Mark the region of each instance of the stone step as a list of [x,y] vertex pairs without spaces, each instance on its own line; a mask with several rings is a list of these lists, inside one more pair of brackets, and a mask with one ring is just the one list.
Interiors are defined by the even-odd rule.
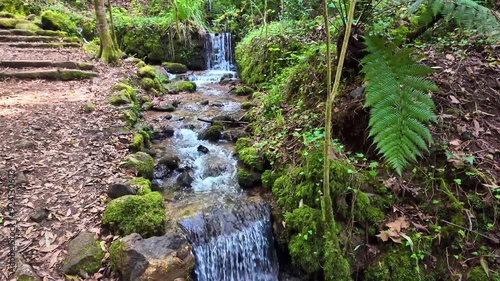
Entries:
[[53,68],[51,69],[45,69],[39,70],[35,69],[15,71],[8,70],[6,71],[0,72],[0,79],[6,78],[29,79],[35,79],[58,80],[67,81],[72,80],[89,79],[98,76],[98,73],[90,71],[79,70],[63,69]]
[[15,68],[31,68],[29,67],[35,68],[52,67],[69,69],[94,70],[94,65],[90,63],[85,62],[63,61],[38,60],[37,60],[0,60],[0,67]]
[[0,42],[60,42],[61,38],[53,36],[29,36],[9,35],[0,35]]
[[80,43],[69,43],[65,42],[61,43],[57,42],[58,43],[53,43],[49,42],[45,43],[41,43],[33,42],[35,43],[23,42],[17,42],[13,43],[9,42],[2,42],[4,43],[0,43],[1,46],[5,46],[17,48],[59,48],[76,47],[80,47]]
[[62,37],[67,37],[67,33],[62,31],[42,30],[33,31],[29,30],[19,29],[0,29],[0,35],[14,35],[35,36],[39,35],[43,36]]

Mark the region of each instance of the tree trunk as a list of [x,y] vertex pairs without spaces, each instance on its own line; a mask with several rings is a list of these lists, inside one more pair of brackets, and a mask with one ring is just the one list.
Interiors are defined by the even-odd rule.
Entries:
[[108,63],[113,64],[117,63],[120,58],[121,54],[120,50],[115,45],[111,36],[109,28],[106,17],[106,11],[104,5],[104,0],[94,0],[94,5],[96,13],[96,16],[99,33],[101,48],[101,52],[99,58],[101,58],[104,62]]

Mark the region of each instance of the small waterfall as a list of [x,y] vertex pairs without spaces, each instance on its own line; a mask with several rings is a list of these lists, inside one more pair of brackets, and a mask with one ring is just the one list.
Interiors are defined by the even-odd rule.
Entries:
[[205,50],[206,64],[207,70],[233,71],[234,69],[232,51],[232,42],[231,33],[220,33],[216,34],[212,33],[208,33],[205,42]]
[[193,246],[193,252],[196,258],[195,272],[198,281],[278,281],[278,270],[277,259],[273,244],[271,224],[269,219],[270,215],[269,206],[261,200],[254,202],[242,196],[236,196],[224,203],[223,207],[215,207],[201,215],[185,219],[179,223]]

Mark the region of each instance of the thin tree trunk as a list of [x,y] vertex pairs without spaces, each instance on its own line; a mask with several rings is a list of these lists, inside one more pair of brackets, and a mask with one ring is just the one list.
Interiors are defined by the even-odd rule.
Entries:
[[111,35],[115,49],[117,50],[119,49],[116,35],[115,30],[114,19],[113,21],[112,7],[110,1],[110,0],[107,1],[108,5],[110,21],[110,27]]
[[339,281],[350,280],[350,269],[347,260],[344,258],[340,249],[337,235],[338,231],[334,217],[330,186],[330,164],[332,109],[333,103],[338,93],[343,66],[345,58],[354,14],[355,0],[351,0],[349,9],[348,18],[345,29],[344,40],[338,62],[333,90],[331,84],[332,65],[331,58],[331,44],[329,20],[328,9],[328,0],[323,0],[323,14],[326,34],[327,78],[327,93],[325,115],[325,136],[323,156],[324,160],[323,187],[323,194],[321,202],[322,212],[322,217],[325,227],[325,249],[324,258],[325,264],[324,268],[325,276],[325,280],[332,280]]
[[96,15],[97,22],[99,33],[101,47],[102,51],[99,57],[105,62],[113,64],[118,62],[120,56],[120,52],[113,42],[107,21],[106,17],[106,13],[104,5],[104,0],[94,0],[94,4]]

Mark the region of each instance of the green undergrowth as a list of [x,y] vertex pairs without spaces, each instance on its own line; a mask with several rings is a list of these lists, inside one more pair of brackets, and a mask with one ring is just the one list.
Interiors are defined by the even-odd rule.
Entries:
[[[267,27],[267,35],[264,27],[249,33],[236,47],[236,57],[242,80],[251,88],[257,90],[250,96],[253,106],[245,116],[253,137],[237,140],[236,151],[244,169],[238,172],[240,179],[249,179],[248,171],[261,172],[260,181],[256,183],[274,194],[278,225],[282,216],[284,229],[274,231],[279,246],[290,253],[293,264],[308,273],[313,280],[332,280],[331,267],[335,257],[346,256],[351,266],[351,272],[362,280],[453,280],[482,277],[475,265],[482,261],[490,267],[488,280],[495,280],[494,242],[486,237],[495,231],[499,207],[500,193],[482,184],[494,182],[473,166],[473,157],[469,156],[464,162],[470,161],[459,170],[437,155],[451,155],[449,150],[431,152],[435,162],[430,164],[426,161],[420,160],[411,172],[407,171],[398,179],[387,164],[368,151],[348,151],[342,142],[335,140],[332,146],[332,162],[330,170],[331,190],[340,248],[330,248],[331,244],[325,241],[320,202],[322,183],[323,156],[321,150],[324,137],[323,118],[325,91],[325,46],[315,32],[319,28],[315,20],[299,25],[271,22]],[[389,230],[385,224],[395,220],[394,207],[405,209],[404,216],[410,218],[410,225],[403,230],[408,239],[401,237],[401,242],[383,241],[376,236]],[[341,85],[340,101],[334,105],[337,127],[344,121],[340,118],[358,112],[347,112],[340,102],[353,99],[347,95],[358,85],[352,85],[352,80],[361,85],[362,76],[349,80],[351,84]],[[363,242],[367,240],[376,247],[378,254],[366,261]],[[365,259],[363,271],[353,266]],[[415,220],[414,212],[424,217]],[[451,266],[443,263],[448,259]],[[419,228],[411,222],[425,227]]]

